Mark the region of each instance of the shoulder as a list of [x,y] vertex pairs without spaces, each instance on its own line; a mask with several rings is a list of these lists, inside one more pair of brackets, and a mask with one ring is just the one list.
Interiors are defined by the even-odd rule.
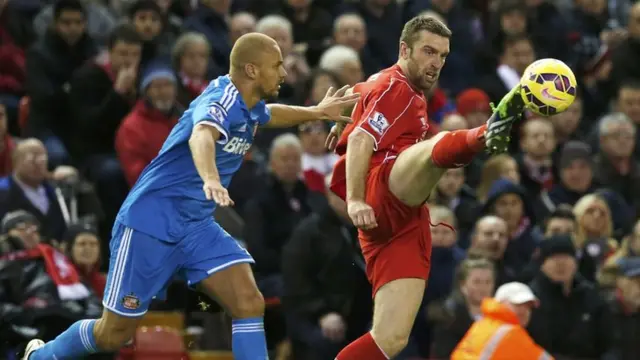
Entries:
[[226,114],[230,112],[238,102],[238,98],[239,94],[238,91],[233,84],[224,77],[220,77],[212,81],[201,96],[203,97],[199,104],[209,107],[214,105],[221,111]]

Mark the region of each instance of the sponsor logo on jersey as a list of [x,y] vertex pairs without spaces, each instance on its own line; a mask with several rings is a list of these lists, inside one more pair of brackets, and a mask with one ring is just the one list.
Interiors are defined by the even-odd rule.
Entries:
[[387,128],[389,127],[389,123],[383,114],[379,113],[380,112],[375,112],[372,117],[370,117],[368,121],[370,126],[374,131],[380,135],[382,135]]
[[243,156],[247,153],[251,146],[250,142],[243,138],[237,137],[232,137],[224,146],[222,150],[227,153],[239,155],[243,155]]

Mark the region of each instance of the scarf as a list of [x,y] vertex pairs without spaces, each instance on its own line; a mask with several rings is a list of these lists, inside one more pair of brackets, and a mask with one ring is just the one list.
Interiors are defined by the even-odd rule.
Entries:
[[190,78],[184,74],[180,74],[181,81],[186,90],[194,97],[198,96],[204,91],[207,86],[207,82],[206,81],[194,79]]
[[11,260],[43,259],[45,264],[45,269],[57,287],[58,294],[61,300],[77,300],[87,298],[90,294],[89,290],[80,282],[80,278],[72,263],[61,253],[50,245],[43,244],[39,244],[31,249],[18,251],[10,253],[0,258],[3,260]]

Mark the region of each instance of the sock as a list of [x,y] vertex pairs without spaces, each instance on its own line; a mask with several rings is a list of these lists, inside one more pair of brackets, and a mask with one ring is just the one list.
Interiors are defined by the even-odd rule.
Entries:
[[245,319],[234,319],[232,322],[232,351],[235,360],[268,360],[268,355],[264,330],[263,318],[247,318]]
[[467,130],[457,130],[446,134],[434,145],[431,157],[435,165],[441,168],[457,168],[468,164],[472,161],[474,156],[478,154],[485,146],[483,136],[486,129],[486,124],[479,127]]
[[346,347],[337,355],[336,360],[360,360],[364,359],[371,360],[388,360],[389,358],[376,343],[369,331],[367,333],[354,341]]
[[96,320],[82,320],[76,322],[64,332],[51,341],[47,343],[41,348],[37,350],[30,355],[29,360],[49,360],[53,359],[60,360],[74,359],[83,358],[88,355],[98,351],[93,331]]

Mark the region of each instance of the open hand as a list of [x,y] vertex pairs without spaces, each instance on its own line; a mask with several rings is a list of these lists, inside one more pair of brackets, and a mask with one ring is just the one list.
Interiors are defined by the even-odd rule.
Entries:
[[208,181],[204,183],[203,190],[205,192],[205,196],[207,200],[212,200],[218,205],[222,207],[233,206],[234,202],[232,201],[226,188],[224,188],[220,182],[216,181]]
[[360,229],[369,230],[378,226],[376,221],[375,214],[372,207],[363,201],[348,201],[348,214],[354,226]]
[[350,92],[351,88],[349,86],[345,86],[336,91],[331,86],[328,90],[323,100],[316,106],[321,112],[323,119],[331,121],[337,121],[350,123],[352,121],[350,117],[343,115],[344,110],[354,106],[360,97],[360,94]]

